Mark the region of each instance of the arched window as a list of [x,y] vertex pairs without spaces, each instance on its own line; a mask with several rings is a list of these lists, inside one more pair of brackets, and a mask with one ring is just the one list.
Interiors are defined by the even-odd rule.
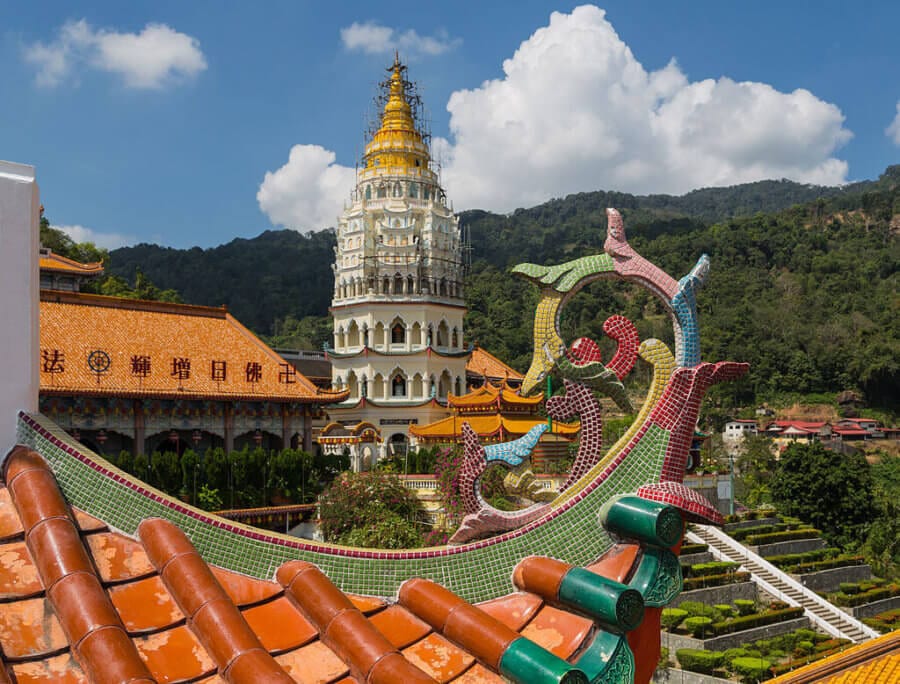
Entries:
[[399,321],[393,325],[391,329],[391,344],[403,344],[406,340],[406,327]]
[[370,200],[372,196],[371,190],[371,186],[367,185],[365,189],[365,198],[366,200]]
[[393,191],[393,197],[394,197],[398,198],[402,196],[402,191],[401,186],[399,182],[398,182],[394,184]]
[[392,397],[406,397],[406,380],[399,372],[392,380]]
[[385,198],[386,196],[386,189],[384,185],[383,184],[378,187],[377,192],[377,197],[380,198]]
[[372,387],[372,398],[377,399],[384,399],[384,380],[383,376],[378,372],[374,377]]
[[452,330],[451,339],[451,348],[458,348],[458,334],[457,329],[455,326]]
[[417,197],[417,191],[416,186],[414,183],[410,183],[409,186],[409,195],[412,199]]

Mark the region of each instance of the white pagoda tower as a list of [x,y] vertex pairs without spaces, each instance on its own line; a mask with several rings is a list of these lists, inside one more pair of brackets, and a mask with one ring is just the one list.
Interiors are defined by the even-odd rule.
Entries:
[[[396,58],[383,85],[381,123],[366,145],[351,202],[339,219],[334,266],[335,289],[331,310],[334,320],[334,344],[330,353],[333,388],[350,390],[349,400],[328,410],[332,419],[342,424],[342,430],[333,424],[326,434],[360,435],[366,428],[381,435],[375,443],[351,448],[355,469],[369,468],[377,457],[403,453],[409,445],[409,424],[426,424],[449,415],[446,405],[448,395],[466,392],[466,363],[471,353],[464,344],[463,268],[459,227],[435,172],[414,86],[405,77],[406,68]],[[330,439],[325,449],[335,449],[344,440]]]

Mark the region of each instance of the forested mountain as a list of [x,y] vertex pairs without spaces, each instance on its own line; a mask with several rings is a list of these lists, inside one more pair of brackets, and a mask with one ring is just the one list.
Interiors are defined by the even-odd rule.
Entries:
[[[530,357],[532,312],[537,292],[531,285],[508,277],[508,267],[519,262],[556,263],[601,250],[606,230],[605,207],[621,209],[632,246],[676,277],[686,274],[701,253],[709,253],[713,268],[699,299],[704,359],[749,361],[753,366],[748,380],[719,389],[715,400],[730,404],[749,404],[783,392],[811,393],[858,389],[876,406],[896,406],[900,361],[898,280],[900,211],[900,167],[891,167],[878,179],[840,188],[808,186],[786,181],[767,181],[724,188],[698,190],[680,197],[599,192],[576,194],[504,216],[480,211],[463,212],[459,219],[470,235],[473,263],[467,283],[467,336],[521,369]],[[301,340],[317,345],[328,339],[328,327],[318,317],[325,316],[332,292],[333,232],[325,231],[303,235],[290,231],[268,231],[251,240],[237,240],[213,249],[176,250],[144,244],[111,252],[111,271],[130,279],[138,267],[160,287],[176,289],[187,302],[226,305],[242,322],[281,345]],[[658,305],[644,292],[598,282],[571,301],[562,320],[566,338],[579,333],[601,338],[600,327],[607,314],[622,313],[634,319],[643,333],[671,341],[671,328]]]

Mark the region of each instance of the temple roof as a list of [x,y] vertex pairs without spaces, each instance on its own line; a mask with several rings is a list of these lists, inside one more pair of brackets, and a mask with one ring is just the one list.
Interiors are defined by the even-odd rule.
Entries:
[[[451,416],[424,426],[410,425],[409,432],[417,437],[428,440],[445,439],[461,439],[462,424],[467,422],[481,439],[494,437],[506,439],[523,435],[536,425],[547,421],[539,417],[529,417],[505,416],[498,414]],[[552,429],[546,433],[573,438],[579,433],[580,423],[562,423],[554,420]]]
[[867,684],[890,684],[900,681],[900,631],[895,630],[878,638],[850,647],[841,652],[817,661],[771,680],[772,684],[848,684],[852,683]]
[[[0,681],[29,682],[195,681],[214,682],[502,682],[514,672],[530,682],[528,671],[558,672],[556,681],[581,682],[598,675],[611,661],[624,666],[630,659],[616,645],[625,641],[586,613],[563,596],[574,577],[584,592],[593,583],[609,592],[609,581],[626,583],[642,560],[641,545],[620,542],[588,568],[576,568],[548,558],[530,557],[518,564],[514,580],[520,591],[474,606],[433,581],[411,578],[401,586],[396,601],[343,593],[314,563],[287,559],[269,580],[254,579],[213,565],[193,545],[190,531],[162,518],[143,519],[133,538],[116,531],[100,519],[69,507],[47,462],[36,452],[17,446],[5,463],[5,484],[0,493]],[[647,650],[654,666],[659,652],[650,635],[659,631],[658,619],[641,619],[643,605],[619,601],[616,614],[634,639],[627,639],[638,657]]]
[[349,393],[324,390],[317,387],[243,326],[223,308],[206,307],[123,299],[86,294],[42,291],[40,306],[40,340],[41,354],[40,391],[44,394],[102,395],[124,397],[189,398],[327,403],[344,400]]
[[478,375],[491,379],[498,380],[521,380],[525,377],[520,373],[484,349],[477,345],[475,345],[470,358],[467,364],[466,369],[469,374]]
[[42,248],[40,253],[39,264],[40,269],[44,271],[53,271],[88,276],[94,276],[101,275],[104,270],[102,262],[83,263],[54,253],[50,249]]
[[527,397],[523,397],[505,383],[499,386],[486,381],[483,385],[462,396],[456,396],[451,393],[448,397],[448,407],[459,409],[461,413],[465,413],[466,409],[476,410],[492,407],[502,410],[508,408],[517,409],[537,409],[543,401],[543,393],[534,394]]

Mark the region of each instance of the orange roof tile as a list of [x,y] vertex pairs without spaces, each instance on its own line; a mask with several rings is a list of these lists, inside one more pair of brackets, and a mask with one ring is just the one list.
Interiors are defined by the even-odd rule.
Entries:
[[45,270],[79,274],[89,276],[98,275],[102,274],[104,270],[102,262],[98,262],[82,263],[54,253],[50,249],[42,250],[39,260],[39,266],[41,270]]
[[[451,416],[423,426],[410,425],[410,434],[426,439],[461,439],[462,423],[468,423],[480,438],[499,435],[502,426],[505,436],[522,436],[535,426],[546,421],[539,417],[510,417],[497,414],[487,414],[468,416]],[[548,433],[562,435],[568,437],[574,437],[580,430],[580,423],[562,423],[554,420],[553,429]]]
[[[573,659],[591,643],[597,623],[559,604],[525,573],[520,592],[475,606],[430,580],[410,580],[400,589],[399,602],[389,606],[381,599],[344,594],[315,564],[290,560],[277,569],[276,582],[257,580],[207,565],[185,533],[170,522],[154,517],[141,522],[136,541],[108,529],[94,518],[70,510],[47,463],[33,451],[17,446],[6,460],[6,487],[0,485],[0,517],[25,536],[0,540],[0,584],[24,573],[25,586],[4,595],[0,607],[0,681],[35,682],[175,681],[232,682],[452,682],[502,682],[497,669],[511,645],[529,639],[533,650],[542,647],[549,658]],[[621,553],[607,563],[612,576],[626,577],[637,553]],[[569,567],[546,558],[536,563],[564,573]],[[658,631],[658,621],[645,628]]]
[[327,403],[344,400],[348,392],[332,392],[318,388],[242,325],[223,308],[204,307],[123,299],[86,294],[42,291],[40,304],[41,392],[45,394],[69,394],[133,397],[231,399]]
[[507,379],[520,380],[525,379],[523,375],[488,352],[484,349],[476,345],[467,363],[466,368],[468,373],[494,379]]

